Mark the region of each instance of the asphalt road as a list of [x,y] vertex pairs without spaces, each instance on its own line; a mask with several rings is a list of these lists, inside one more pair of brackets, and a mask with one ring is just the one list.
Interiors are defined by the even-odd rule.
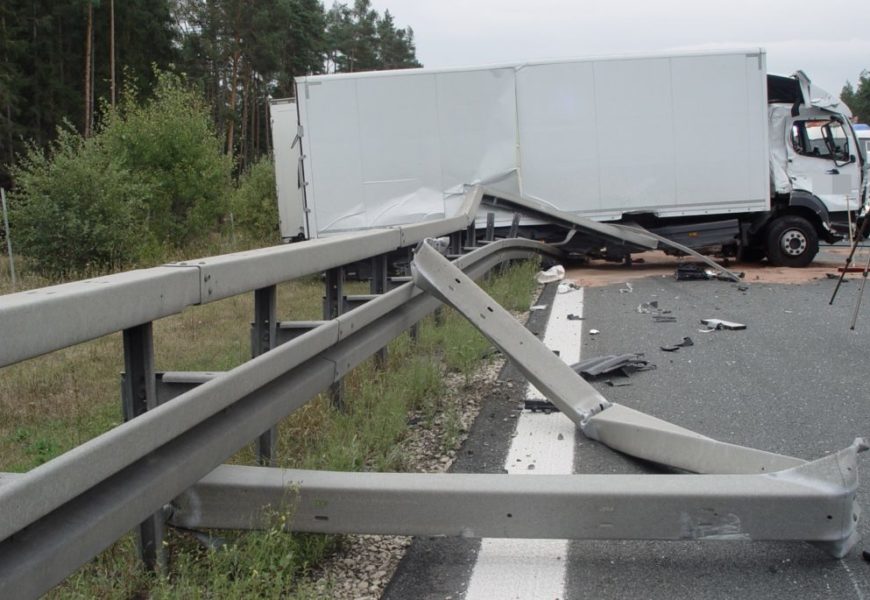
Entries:
[[[866,355],[870,341],[870,289],[854,333],[848,327],[857,294],[857,280],[845,285],[834,307],[827,305],[834,282],[825,280],[796,285],[751,284],[746,292],[726,282],[677,282],[668,277],[633,281],[633,293],[620,293],[621,284],[585,290],[585,327],[582,357],[641,351],[658,369],[632,375],[624,388],[597,384],[606,397],[718,439],[812,460],[849,445],[856,436],[870,435]],[[870,598],[870,564],[861,558],[862,543],[844,560],[835,560],[808,544],[722,541],[690,542],[607,542],[571,542],[566,585],[566,599],[677,598]],[[462,598],[479,544],[476,540],[417,539],[384,596],[388,598]],[[519,402],[520,376],[508,368],[503,376],[518,383],[498,386],[486,403],[454,471],[500,472]],[[653,473],[653,469],[579,436],[575,451],[575,473]],[[862,481],[858,498],[866,512],[859,528],[870,550],[870,458],[866,453],[860,458]],[[747,324],[745,331],[699,332],[701,318],[713,317]],[[649,315],[637,313],[637,304],[654,300],[676,317],[675,323],[656,323]],[[670,354],[659,348],[679,341],[689,335],[695,345]],[[545,314],[533,313],[532,330],[542,330]],[[594,337],[587,332],[594,328],[602,332]]]

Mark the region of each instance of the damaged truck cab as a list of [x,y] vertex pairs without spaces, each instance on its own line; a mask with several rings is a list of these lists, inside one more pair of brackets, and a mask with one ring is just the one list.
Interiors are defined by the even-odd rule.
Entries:
[[866,156],[851,123],[851,114],[848,107],[811,83],[801,71],[791,78],[768,75],[771,210],[760,214],[742,225],[743,255],[765,256],[774,264],[795,267],[807,266],[817,253],[820,239],[832,243],[842,239],[858,221],[852,215],[863,218],[866,211]]

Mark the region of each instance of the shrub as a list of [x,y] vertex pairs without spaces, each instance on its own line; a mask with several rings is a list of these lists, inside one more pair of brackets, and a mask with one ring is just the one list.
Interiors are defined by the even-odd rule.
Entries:
[[103,126],[98,135],[103,139],[107,149],[148,188],[146,224],[155,241],[180,247],[214,229],[226,212],[232,165],[231,158],[223,154],[221,142],[214,131],[207,107],[199,96],[185,85],[180,77],[170,73],[156,72],[157,85],[152,98],[140,104],[134,89],[127,87],[117,110],[106,109]]
[[127,170],[106,147],[99,137],[84,140],[68,125],[58,130],[58,136],[45,152],[31,144],[12,171],[17,186],[10,197],[13,238],[20,253],[33,259],[35,269],[55,277],[126,266],[138,258],[143,242],[140,224],[148,188]]
[[252,165],[250,169],[240,177],[239,183],[232,196],[231,207],[235,225],[242,234],[254,240],[278,243],[280,239],[278,232],[279,218],[278,213],[274,165],[271,157],[264,157]]

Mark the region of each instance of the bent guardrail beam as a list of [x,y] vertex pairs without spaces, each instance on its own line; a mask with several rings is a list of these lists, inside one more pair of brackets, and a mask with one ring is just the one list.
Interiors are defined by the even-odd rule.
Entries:
[[153,268],[137,270],[0,296],[0,341],[0,367],[182,312],[185,308],[214,301],[316,273],[413,245],[426,238],[445,235],[465,229],[474,219],[483,193],[478,186],[469,190],[457,215],[445,219],[381,229],[180,262]]
[[[612,448],[645,460],[697,473],[731,474],[769,472],[784,473],[783,469],[802,469],[805,465],[802,460],[717,441],[641,412],[611,403],[549,350],[481,289],[443,257],[426,241],[417,248],[412,268],[414,283],[454,307],[510,358],[521,372],[590,438],[598,440]],[[828,550],[836,555],[847,552],[855,540],[852,532]],[[850,513],[857,520],[859,512],[856,504]],[[866,449],[866,444],[855,445],[855,452]]]
[[720,272],[729,279],[736,282],[742,281],[740,276],[721,265],[712,259],[686,246],[637,226],[631,226],[622,224],[598,222],[578,215],[560,210],[551,205],[530,198],[484,188],[483,203],[488,205],[525,213],[543,221],[558,224],[570,230],[576,230],[588,235],[608,242],[643,250],[652,250],[669,248],[694,257]]
[[[440,305],[439,301],[408,283],[297,338],[248,361],[20,476],[1,479],[0,497],[0,597],[34,597],[46,591],[148,516],[162,507],[264,431],[304,404]],[[504,261],[526,258],[542,253],[557,256],[559,251],[529,240],[504,240],[487,246],[456,261],[475,278]]]
[[313,471],[222,465],[174,501],[170,522],[180,527],[248,529],[276,527],[275,512],[283,512],[289,530],[306,532],[516,538],[671,540],[776,540],[807,541],[835,545],[825,549],[842,556],[857,534],[852,498],[857,488],[856,454],[865,444],[858,439],[852,446],[823,458],[778,473],[745,475],[541,475],[366,473]]

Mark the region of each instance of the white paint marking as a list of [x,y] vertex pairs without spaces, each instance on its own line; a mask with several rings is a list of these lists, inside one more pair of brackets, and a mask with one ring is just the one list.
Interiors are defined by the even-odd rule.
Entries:
[[[564,593],[568,540],[536,540],[487,538],[482,540],[475,567],[465,596],[466,600],[517,599],[564,599]],[[518,419],[516,433],[506,459],[505,467],[509,474],[533,476],[537,474],[569,474],[573,472],[575,425],[559,412],[550,414],[523,412]],[[569,365],[580,360],[583,320],[568,320],[569,313],[582,318],[583,308],[583,289],[569,294],[557,294],[554,299],[543,342],[547,347],[558,352],[561,359]],[[525,394],[528,399],[543,399],[542,394],[530,384]]]

